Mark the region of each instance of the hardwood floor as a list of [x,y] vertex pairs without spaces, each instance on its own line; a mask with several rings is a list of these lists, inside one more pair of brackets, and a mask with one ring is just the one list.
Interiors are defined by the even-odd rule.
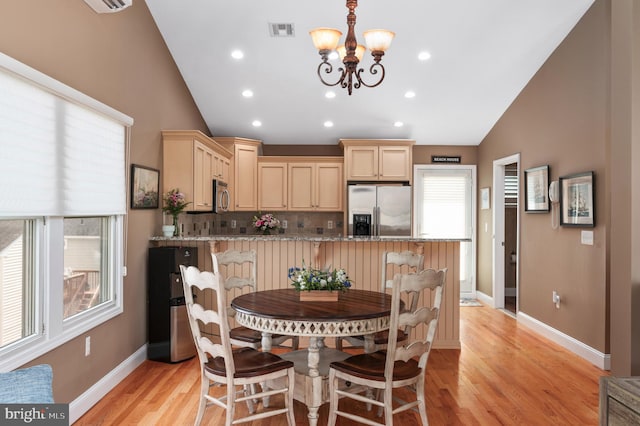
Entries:
[[[468,307],[460,310],[462,350],[433,350],[429,359],[426,388],[428,417],[431,425],[598,425],[598,378],[608,373],[521,326],[510,316],[488,307]],[[78,421],[75,425],[191,425],[195,416],[199,386],[198,364],[196,358],[183,363],[171,364],[146,361]],[[211,406],[205,413],[203,424],[220,425],[224,424],[224,410]],[[405,426],[420,424],[417,414],[410,412],[395,416],[394,423]],[[252,426],[273,426],[285,424],[284,416],[245,424]],[[296,401],[295,412],[297,425],[307,425],[306,408]],[[328,403],[320,409],[319,425],[325,425],[327,420]],[[356,424],[339,418],[339,426]],[[349,409],[364,412],[364,407],[350,407]],[[272,406],[277,405],[282,401],[274,400]],[[246,406],[240,405],[238,410],[246,410]]]

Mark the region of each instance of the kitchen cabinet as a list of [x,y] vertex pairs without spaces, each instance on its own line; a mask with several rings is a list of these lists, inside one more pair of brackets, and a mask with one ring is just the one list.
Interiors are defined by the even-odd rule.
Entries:
[[288,198],[289,210],[302,211],[342,211],[344,193],[343,164],[334,158],[315,157],[311,159],[291,161],[288,165]]
[[287,187],[288,183],[287,176],[288,167],[286,162],[274,162],[267,160],[258,159],[258,210],[271,210],[278,211],[287,210]]
[[187,211],[211,211],[213,207],[212,190],[212,181],[219,178],[217,162],[225,162],[230,163],[233,154],[200,131],[167,130],[162,132],[163,142],[163,166],[162,170],[163,182],[162,188],[163,194],[174,188],[178,188],[184,194],[187,201],[191,203],[187,206]]
[[236,137],[215,137],[216,142],[234,153],[233,160],[231,164],[233,179],[229,182],[233,200],[231,205],[235,211],[254,211],[258,210],[258,157],[262,152],[262,141]]
[[416,141],[408,140],[373,140],[351,139],[341,139],[340,144],[344,149],[344,158],[346,181],[412,181],[412,147]]

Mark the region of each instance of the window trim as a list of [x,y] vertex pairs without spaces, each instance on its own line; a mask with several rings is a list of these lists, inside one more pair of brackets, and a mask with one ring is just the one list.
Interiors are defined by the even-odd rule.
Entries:
[[[36,271],[35,296],[35,322],[37,326],[34,334],[21,339],[0,349],[0,371],[10,371],[52,350],[115,317],[123,313],[124,267],[124,215],[109,216],[109,273],[112,278],[110,283],[113,287],[113,299],[63,321],[63,287],[56,288],[51,283],[63,275],[63,259],[62,250],[53,250],[54,247],[62,247],[64,238],[62,217],[36,219],[35,242],[36,248],[34,267]],[[58,256],[52,257],[57,252]]]

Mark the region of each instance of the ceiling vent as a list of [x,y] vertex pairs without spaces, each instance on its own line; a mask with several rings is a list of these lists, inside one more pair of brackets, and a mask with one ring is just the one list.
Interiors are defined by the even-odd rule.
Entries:
[[84,0],[95,12],[100,13],[112,13],[121,11],[128,7],[132,5],[132,0]]
[[294,28],[294,24],[290,23],[269,23],[270,36],[275,37],[294,37],[295,35]]

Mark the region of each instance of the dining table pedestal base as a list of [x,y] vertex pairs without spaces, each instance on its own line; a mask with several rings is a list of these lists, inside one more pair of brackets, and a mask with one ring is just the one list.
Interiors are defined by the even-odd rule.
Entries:
[[329,401],[328,384],[329,365],[335,361],[341,361],[349,357],[351,354],[325,347],[322,338],[311,337],[309,343],[309,348],[280,354],[281,358],[294,362],[295,375],[294,398],[308,406],[308,417],[310,426],[316,426],[318,421],[318,411],[321,405]]

